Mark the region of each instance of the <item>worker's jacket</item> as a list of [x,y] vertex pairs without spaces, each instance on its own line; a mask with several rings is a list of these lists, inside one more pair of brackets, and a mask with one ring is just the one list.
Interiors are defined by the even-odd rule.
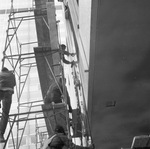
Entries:
[[53,136],[46,140],[45,141],[43,145],[42,149],[62,149],[64,146],[69,147],[69,140],[66,135],[62,134],[63,133],[59,133],[54,135]]
[[86,147],[76,145],[73,143],[72,142],[69,138],[68,140],[68,137],[62,133],[58,133],[54,135],[50,138],[45,141],[43,146],[42,149],[92,149],[88,147]]
[[0,72],[0,90],[5,91],[12,91],[13,94],[14,92],[14,87],[16,84],[15,78],[14,74],[10,71],[5,71],[7,72]]

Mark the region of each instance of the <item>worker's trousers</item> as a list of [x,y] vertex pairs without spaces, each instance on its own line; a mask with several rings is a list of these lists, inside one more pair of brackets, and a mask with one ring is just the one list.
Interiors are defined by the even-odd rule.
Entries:
[[2,136],[5,132],[7,126],[9,115],[9,113],[12,101],[12,92],[8,91],[1,91],[0,89],[0,100],[2,104],[2,114],[0,114],[1,118],[0,123],[0,134],[2,134]]

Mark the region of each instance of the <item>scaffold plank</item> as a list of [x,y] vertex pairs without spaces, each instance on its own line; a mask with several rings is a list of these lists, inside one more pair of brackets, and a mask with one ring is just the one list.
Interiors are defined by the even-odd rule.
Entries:
[[67,127],[68,115],[68,109],[67,111],[66,107],[64,103],[60,103],[58,104],[52,104],[42,105],[42,108],[44,112],[44,116],[48,118],[45,119],[47,126],[49,136],[50,135],[52,135],[56,125],[60,125],[63,126],[66,131],[67,131]]
[[[53,52],[52,52],[50,47],[36,47],[38,48],[34,48],[35,55],[38,71],[40,82],[43,98],[43,100],[45,96],[47,92],[47,91],[50,86],[55,80],[54,76],[60,75],[61,71],[61,65],[57,65],[60,61],[59,57],[54,57],[55,52],[54,54]],[[55,65],[55,67],[52,66]],[[56,55],[57,54],[59,53],[56,53]]]
[[52,65],[53,64],[52,57],[51,53],[50,48],[46,47],[36,47],[38,48],[34,48],[35,55],[37,66],[39,77],[41,88],[43,98],[43,100],[45,96],[49,87],[53,80],[53,77],[51,71],[50,71],[46,62],[45,57],[47,58],[50,65]]

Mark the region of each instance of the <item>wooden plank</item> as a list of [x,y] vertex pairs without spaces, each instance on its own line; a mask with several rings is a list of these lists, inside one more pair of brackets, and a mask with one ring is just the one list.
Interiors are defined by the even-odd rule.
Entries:
[[51,48],[49,47],[37,47],[33,49],[35,50],[34,51],[37,65],[39,77],[42,93],[43,98],[43,100],[45,96],[49,87],[52,83],[54,80],[54,76],[57,76],[61,74],[61,65],[55,65],[58,64],[60,60],[59,57],[55,58],[55,62],[53,56],[59,53],[55,50],[56,51],[51,51]]
[[35,55],[37,66],[39,77],[41,87],[43,98],[44,98],[48,89],[50,85],[53,80],[52,74],[48,68],[46,61],[44,57],[45,55],[46,57],[47,58],[50,65],[52,65],[53,64],[51,54],[50,48],[46,47],[48,48],[44,47],[36,47],[38,48],[34,48]]
[[49,135],[53,134],[53,132],[55,128],[56,125],[60,125],[64,127],[63,128],[67,131],[67,120],[66,122],[68,115],[68,111],[67,111],[64,103],[61,103],[57,104],[50,104],[42,105],[42,108],[44,112],[45,110],[44,115],[44,116],[48,118],[45,119],[47,126],[48,130],[51,130],[47,133],[49,133]]

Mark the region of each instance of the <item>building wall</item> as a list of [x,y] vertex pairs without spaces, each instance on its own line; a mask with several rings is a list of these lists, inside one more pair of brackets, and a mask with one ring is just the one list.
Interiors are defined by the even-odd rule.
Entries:
[[89,63],[90,41],[90,14],[91,0],[88,0],[88,2],[83,0],[84,1],[78,1],[78,4],[76,0],[71,0],[73,1],[68,1],[68,4],[70,12],[70,17],[71,17],[69,22],[71,23],[70,26],[72,27],[71,30],[72,31],[74,35],[72,38],[74,38],[75,46],[76,44],[75,51],[76,49],[78,59],[80,75],[83,89],[84,95],[86,100],[88,97],[88,79]]
[[149,116],[150,112],[149,108],[150,104],[149,100],[150,96],[149,88],[150,84],[150,61],[149,57],[150,47],[150,18],[150,8],[149,10],[150,1],[146,0],[141,1],[139,0],[100,0],[102,1],[97,0],[92,2],[92,14],[91,45],[91,49],[94,47],[94,54],[91,50],[90,72],[89,79],[90,80],[89,87],[93,92],[89,92],[89,104],[91,111],[92,135],[96,148],[111,149],[130,148],[134,136],[141,135],[146,135],[150,133],[150,121]]
[[80,39],[83,45],[84,49],[83,48],[87,61],[88,65],[89,65],[89,61],[90,47],[90,39],[91,23],[91,0],[80,0],[79,3],[79,26],[80,38],[82,39]]

